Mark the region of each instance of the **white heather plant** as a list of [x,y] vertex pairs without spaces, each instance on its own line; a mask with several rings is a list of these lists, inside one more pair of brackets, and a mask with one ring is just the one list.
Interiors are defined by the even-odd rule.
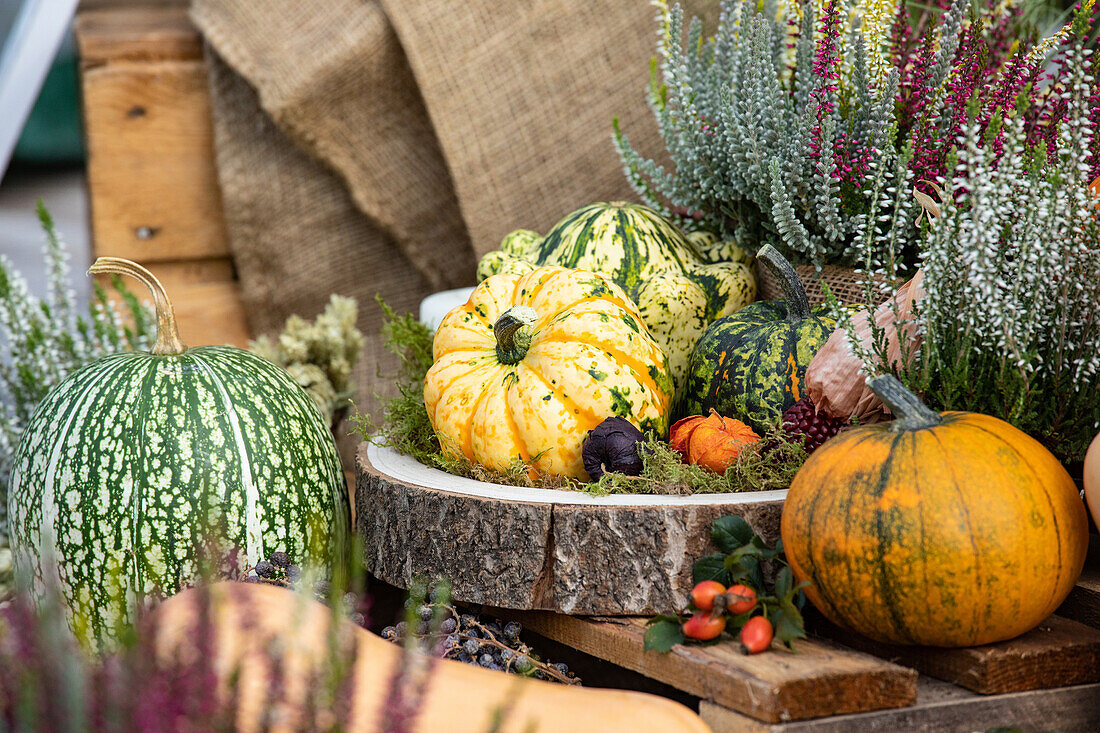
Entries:
[[[997,119],[983,132],[972,117],[958,138],[949,180],[941,180],[940,215],[929,220],[920,255],[926,294],[917,304],[912,318],[921,341],[910,366],[887,362],[884,333],[874,333],[872,349],[860,352],[869,372],[893,371],[937,408],[976,411],[1001,417],[1044,442],[1064,461],[1080,460],[1100,425],[1100,200],[1088,188],[1095,166],[1096,134],[1092,120],[1098,98],[1092,51],[1079,43],[1067,53],[1063,74],[1043,95],[1064,110],[1062,118],[1041,140],[1030,142],[1024,126],[1032,109],[1022,96],[1013,113]],[[861,254],[870,272],[893,275],[896,269],[865,246]],[[869,303],[881,302],[881,294],[868,287]]]
[[48,291],[42,300],[30,295],[25,278],[14,270],[6,257],[0,256],[0,415],[0,545],[7,542],[7,497],[10,463],[25,426],[37,406],[50,390],[74,370],[105,355],[128,349],[149,349],[154,336],[152,311],[118,281],[113,283],[125,302],[125,317],[108,300],[106,290],[96,283],[94,298],[86,316],[77,314],[76,295],[67,282],[69,254],[43,204],[39,202],[37,211],[45,234],[44,254],[48,275]]

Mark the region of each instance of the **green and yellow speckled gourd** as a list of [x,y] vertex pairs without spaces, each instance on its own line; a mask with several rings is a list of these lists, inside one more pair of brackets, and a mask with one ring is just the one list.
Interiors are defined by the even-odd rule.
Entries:
[[647,330],[633,302],[606,276],[588,271],[550,266],[535,269],[525,275],[505,274],[492,276],[478,285],[466,303],[449,311],[436,331],[433,344],[434,363],[425,377],[424,403],[444,454],[463,457],[494,470],[506,470],[517,462],[528,463],[533,473],[587,479],[582,453],[586,436],[608,417],[618,416],[662,439],[666,435],[673,390],[666,357]]
[[783,286],[785,299],[752,303],[734,314],[716,320],[710,324],[693,349],[684,386],[678,393],[677,416],[707,414],[712,408],[722,415],[742,420],[761,433],[778,422],[783,412],[803,396],[805,372],[811,360],[832,333],[836,324],[825,304],[811,309],[804,289],[793,267],[771,245],[765,245],[756,256]]
[[73,373],[46,396],[32,416],[13,460],[8,504],[15,569],[33,580],[38,590],[55,581],[71,609],[71,625],[85,641],[109,638],[117,620],[128,613],[128,601],[153,592],[170,593],[196,578],[207,527],[220,539],[239,549],[239,562],[251,565],[278,549],[313,565],[343,562],[350,518],[345,479],[331,433],[311,398],[280,368],[242,349],[218,346],[187,349],[178,336],[171,305],[158,279],[137,264],[116,258],[100,258],[89,272],[126,274],[140,279],[152,292],[157,315],[157,341],[151,353],[129,352],[106,356]]
[[621,287],[638,306],[643,320],[659,346],[666,352],[677,389],[683,382],[692,348],[711,320],[733,313],[756,298],[756,284],[748,254],[734,243],[701,233],[686,236],[656,212],[642,205],[619,202],[590,204],[566,216],[543,237],[530,230],[519,230],[506,236],[499,250],[485,254],[478,266],[479,282],[494,274],[525,274],[540,266],[553,265],[599,272]]

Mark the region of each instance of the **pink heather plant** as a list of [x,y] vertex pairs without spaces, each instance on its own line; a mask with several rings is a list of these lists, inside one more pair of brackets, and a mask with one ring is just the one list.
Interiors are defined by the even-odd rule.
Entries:
[[[160,615],[146,612],[121,634],[118,647],[96,654],[79,645],[67,627],[60,599],[55,595],[36,603],[23,593],[17,593],[0,608],[0,729],[40,733],[151,733],[236,730],[242,670],[215,670],[218,629],[214,621],[214,600],[207,587],[201,585],[188,592],[197,593],[197,613],[190,628],[171,636],[181,639],[181,646],[168,656],[158,644],[162,631]],[[293,710],[301,731],[348,730],[356,691],[356,661],[359,648],[347,624],[331,623],[326,661],[311,671],[303,706]],[[394,671],[394,680],[373,723],[373,731],[403,733],[413,728],[435,659],[410,647]],[[287,639],[274,637],[263,651],[267,662],[258,727],[263,730],[285,726],[289,712],[288,668],[283,650]],[[240,584],[238,596],[233,603],[248,604],[247,587]],[[295,634],[292,616],[285,631]],[[300,602],[313,603],[303,595]],[[241,633],[250,633],[247,623]]]
[[[616,125],[614,138],[628,177],[646,204],[677,218],[688,229],[704,227],[735,237],[752,250],[770,242],[796,261],[856,265],[871,249],[878,260],[897,259],[911,266],[917,261],[920,234],[910,193],[916,184],[929,194],[953,175],[949,157],[973,110],[981,135],[1023,99],[1029,105],[1027,138],[1053,145],[1052,131],[1066,111],[1057,89],[1065,70],[1055,62],[1052,72],[1043,70],[1090,30],[1091,0],[1063,30],[1038,44],[1016,6],[989,0],[972,16],[969,0],[938,0],[938,8],[915,10],[892,0],[826,0],[817,18],[814,3],[780,5],[778,0],[724,0],[718,30],[707,39],[697,18],[688,24],[685,40],[683,11],[660,4],[662,31],[650,100],[674,167],[669,169],[637,153]],[[995,164],[1004,144],[1003,131],[995,129],[987,141]],[[897,194],[888,212],[874,210],[882,190]]]
[[[1079,461],[1100,426],[1100,288],[1100,202],[1089,188],[1097,164],[1097,56],[1085,43],[1092,5],[1085,5],[1062,35],[1044,43],[1058,52],[1045,68],[1034,49],[1004,75],[1019,93],[988,94],[1000,81],[958,96],[965,109],[940,116],[951,135],[930,214],[922,228],[918,254],[924,293],[910,314],[893,313],[900,326],[906,322],[919,338],[902,346],[902,359],[892,358],[884,328],[875,332],[868,350],[851,329],[851,312],[838,308],[834,310],[869,373],[893,372],[935,409],[972,411],[1000,417],[1040,440],[1064,462]],[[874,251],[874,238],[861,241],[862,271],[890,283],[902,274],[900,268]],[[953,94],[974,83],[976,53],[961,53]],[[872,313],[884,299],[873,278],[866,278],[865,313]],[[876,199],[876,209],[889,211],[895,204],[886,194]]]

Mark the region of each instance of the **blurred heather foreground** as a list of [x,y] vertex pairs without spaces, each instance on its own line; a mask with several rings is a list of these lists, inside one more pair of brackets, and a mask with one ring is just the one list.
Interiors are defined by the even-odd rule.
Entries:
[[[0,605],[0,731],[387,731],[480,731],[585,730],[629,723],[633,732],[699,730],[700,722],[687,708],[665,699],[632,692],[580,688],[565,666],[544,663],[518,640],[520,627],[458,612],[450,603],[447,583],[417,583],[406,603],[402,630],[395,644],[366,630],[369,605],[358,582],[320,580],[291,564],[281,570],[282,552],[231,580],[217,580],[223,570],[210,571],[211,582],[193,586],[165,600],[146,600],[96,653],[75,640],[57,589],[34,602],[28,594],[16,591]],[[459,659],[471,644],[523,662],[504,675]]]

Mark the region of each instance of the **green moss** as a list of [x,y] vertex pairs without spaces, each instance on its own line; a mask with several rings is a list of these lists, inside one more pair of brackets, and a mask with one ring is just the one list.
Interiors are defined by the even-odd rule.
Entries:
[[431,425],[423,400],[423,380],[433,361],[433,333],[410,314],[399,316],[378,297],[377,302],[383,310],[385,319],[382,329],[386,347],[399,357],[400,363],[397,379],[398,396],[381,400],[383,407],[381,417],[357,413],[352,419],[364,439],[376,438],[383,444],[429,465],[433,465],[433,458],[439,455],[439,445]]
[[635,494],[689,495],[699,493],[724,493],[786,489],[807,457],[801,442],[791,442],[775,430],[759,442],[743,449],[737,462],[721,475],[700,466],[683,463],[680,454],[650,433],[641,448],[644,467],[641,476],[607,474],[597,482],[586,483],[576,479],[539,475],[518,459],[505,471],[490,470],[465,458],[443,454],[423,403],[423,381],[432,361],[432,333],[410,314],[399,316],[379,300],[386,319],[382,329],[387,347],[399,356],[401,364],[397,381],[399,396],[384,400],[381,420],[358,414],[353,418],[361,434],[425,464],[455,475],[487,482],[516,486],[576,490],[595,495]]
[[671,448],[668,443],[655,439],[651,434],[642,448],[643,472],[636,477],[619,474],[606,474],[597,482],[580,485],[580,489],[593,495],[632,494],[688,495],[703,493],[733,493],[787,489],[808,455],[800,442],[791,442],[778,432],[773,432],[760,441],[743,449],[736,463],[721,475],[701,466],[684,463],[679,453]]

